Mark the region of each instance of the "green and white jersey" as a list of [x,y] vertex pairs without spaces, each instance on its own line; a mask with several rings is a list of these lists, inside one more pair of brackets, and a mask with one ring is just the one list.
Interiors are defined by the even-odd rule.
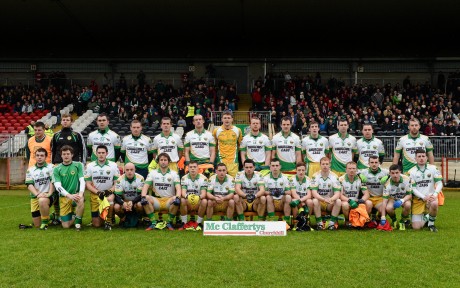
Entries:
[[207,192],[212,194],[216,196],[222,196],[222,197],[235,193],[235,186],[234,179],[231,175],[226,175],[223,181],[224,182],[220,182],[217,176],[217,174],[214,174],[214,175],[210,177]]
[[435,193],[435,183],[442,182],[443,178],[440,172],[435,165],[426,164],[422,169],[417,165],[410,169],[408,172],[410,179],[412,179],[412,187],[416,189],[421,195],[425,196]]
[[147,168],[149,164],[148,159],[148,155],[153,153],[152,143],[151,139],[147,136],[142,134],[137,137],[132,135],[128,135],[123,138],[122,141],[121,151],[126,153],[125,163],[132,163],[138,168]]
[[244,136],[242,141],[240,145],[240,151],[245,151],[247,159],[251,159],[255,162],[260,165],[265,165],[266,155],[266,151],[270,151],[272,149],[272,145],[270,139],[263,133],[259,132],[259,134],[255,136],[251,133]]
[[360,192],[363,192],[367,190],[367,188],[365,184],[361,178],[357,175],[354,176],[353,180],[350,180],[347,174],[340,176],[339,181],[342,186],[342,193],[347,197],[356,201],[360,198],[359,197]]
[[427,136],[418,134],[414,139],[411,135],[406,135],[400,138],[395,149],[395,152],[400,154],[402,153],[403,172],[407,172],[416,165],[415,154],[417,149],[421,148],[427,152],[433,151],[433,146],[431,142]]
[[358,169],[364,169],[369,167],[369,157],[372,156],[384,156],[385,154],[383,143],[381,140],[374,137],[368,140],[363,137],[357,141],[357,147],[359,158],[357,165],[358,165]]
[[135,173],[134,177],[130,179],[125,175],[127,174],[122,175],[116,182],[115,187],[115,191],[114,193],[121,196],[125,201],[130,201],[134,200],[137,196],[141,194],[144,183],[144,177],[139,174]]
[[193,180],[190,174],[185,174],[181,179],[181,187],[182,189],[186,189],[186,197],[190,194],[194,194],[200,196],[201,194],[201,190],[207,190],[208,184],[208,179],[202,174],[198,174]]
[[407,194],[408,195],[412,194],[412,181],[408,176],[400,174],[400,181],[395,183],[390,177],[389,180],[385,182],[384,187],[383,194],[383,198],[387,199],[391,198],[395,200],[399,200],[404,198]]
[[176,196],[176,190],[175,188],[178,183],[180,186],[180,181],[179,176],[176,172],[169,169],[163,174],[160,169],[155,169],[150,172],[147,177],[145,184],[146,184],[152,187],[152,189],[157,197],[172,197]]
[[116,163],[111,161],[106,160],[102,165],[97,161],[91,162],[87,164],[84,176],[85,181],[91,181],[95,187],[100,191],[104,190],[108,190],[112,188],[114,184],[114,182],[118,179],[120,175],[118,167]]
[[274,136],[272,140],[272,150],[276,150],[276,156],[280,161],[281,167],[281,171],[290,171],[295,170],[296,166],[296,151],[301,151],[301,141],[298,135],[294,133],[290,132],[288,136],[284,136],[281,131]]
[[[265,190],[269,192],[273,197],[273,199],[278,200],[282,199],[282,198],[286,193],[287,192],[291,190],[291,187],[290,182],[287,176],[281,173],[280,174],[277,178],[274,178],[271,172],[263,178],[265,187]],[[277,194],[280,196],[275,196],[273,195]]]
[[162,153],[165,153],[169,155],[171,159],[171,162],[177,163],[179,160],[179,151],[183,151],[184,147],[183,143],[179,135],[172,132],[168,135],[164,135],[162,132],[153,138],[153,150],[154,154],[158,155]]
[[[39,167],[36,165],[32,166],[27,169],[25,182],[26,186],[33,185],[38,192],[43,192],[47,193],[49,191],[51,183],[51,179],[53,174],[53,165],[45,162],[43,166]],[[37,198],[33,193],[29,193],[31,198]]]
[[92,149],[91,161],[97,161],[96,150],[98,146],[103,145],[107,146],[108,150],[107,160],[114,161],[119,159],[115,159],[115,149],[121,149],[121,139],[119,135],[110,129],[106,128],[106,129],[102,131],[98,130],[92,132],[88,135],[87,140],[87,145],[88,149]]
[[75,194],[79,193],[80,189],[80,183],[79,179],[84,177],[84,168],[82,163],[74,161],[66,166],[62,163],[56,166],[53,171],[53,178],[52,183],[61,183],[61,186],[70,194]]
[[255,171],[251,178],[248,178],[245,172],[243,171],[239,171],[241,172],[238,172],[235,178],[235,184],[239,184],[241,185],[241,189],[244,193],[249,194],[255,195],[259,190],[259,186],[264,186],[264,182],[263,178],[258,171]]
[[346,172],[346,163],[347,163],[353,160],[353,153],[357,153],[356,139],[354,136],[347,134],[344,138],[340,137],[339,132],[329,137],[329,148],[332,153],[331,166],[331,170],[339,172]]
[[290,185],[291,185],[291,189],[295,189],[297,193],[301,198],[306,196],[308,192],[308,189],[310,189],[311,183],[311,179],[307,176],[305,176],[301,182],[297,175],[296,175],[292,177],[291,176],[291,180]]
[[369,168],[367,169],[363,169],[359,171],[361,177],[363,181],[366,185],[371,196],[382,196],[384,187],[384,185],[380,183],[380,180],[384,177],[389,175],[389,173],[388,169],[384,169],[378,168],[378,170],[377,171],[373,171]]
[[194,160],[201,164],[209,162],[210,158],[210,147],[215,147],[216,143],[212,133],[208,131],[203,129],[202,133],[199,133],[195,130],[190,131],[186,134],[185,138],[185,142],[184,146],[190,148],[190,152],[189,154],[190,160]]
[[321,171],[317,171],[313,176],[311,180],[311,190],[316,190],[319,195],[323,197],[329,197],[329,198],[333,197],[335,193],[340,193],[342,188],[337,176],[337,175],[330,171],[326,178],[322,176]]
[[306,163],[310,163],[312,162],[319,163],[321,158],[325,156],[330,153],[329,148],[329,142],[327,138],[320,135],[316,139],[309,136],[303,138],[301,143],[302,147],[302,153],[306,155],[305,160]]

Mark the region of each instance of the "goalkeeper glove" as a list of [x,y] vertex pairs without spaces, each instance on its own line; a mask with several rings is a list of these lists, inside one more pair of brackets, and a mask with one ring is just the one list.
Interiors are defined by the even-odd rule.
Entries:
[[298,206],[300,204],[300,200],[296,199],[298,200],[294,200],[289,203],[290,207],[294,208]]
[[103,200],[105,195],[104,191],[98,191],[97,194],[100,200]]
[[252,203],[255,199],[255,195],[253,194],[247,194],[246,197],[248,203]]
[[352,199],[349,199],[348,202],[350,206],[351,209],[354,209],[358,207],[358,203]]
[[181,201],[179,197],[176,197],[173,202],[173,205],[178,206],[180,206]]
[[113,194],[114,193],[110,190],[104,190],[104,196],[107,197]]
[[365,204],[365,200],[362,199],[358,199],[357,203],[360,204]]
[[395,209],[401,207],[403,203],[402,200],[399,199],[399,200],[394,201],[393,208]]
[[142,206],[144,206],[148,204],[148,201],[145,196],[143,197],[142,197],[140,202]]

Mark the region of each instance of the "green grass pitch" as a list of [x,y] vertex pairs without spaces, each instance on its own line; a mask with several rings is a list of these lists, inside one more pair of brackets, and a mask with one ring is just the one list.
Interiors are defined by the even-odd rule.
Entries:
[[227,287],[460,287],[460,228],[460,193],[446,192],[446,204],[441,208],[436,222],[439,232],[409,230],[388,232],[347,230],[311,232],[289,232],[287,237],[204,237],[200,232],[180,231],[145,231],[141,229],[121,229],[117,227],[108,232],[86,226],[90,221],[89,208],[85,211],[83,231],[65,230],[59,227],[50,227],[46,232],[35,229],[18,230],[18,223],[31,224],[28,192],[13,191],[0,191],[0,262],[0,287]]

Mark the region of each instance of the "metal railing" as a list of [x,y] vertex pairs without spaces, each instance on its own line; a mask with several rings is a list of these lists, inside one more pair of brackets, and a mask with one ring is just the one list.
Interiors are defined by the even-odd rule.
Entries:
[[[271,122],[271,112],[263,111],[233,111],[233,125],[249,125],[250,120],[253,116],[257,116],[261,121],[261,126],[260,131],[268,135],[269,129],[269,125]],[[222,119],[222,111],[212,111],[211,114],[211,118],[213,123],[215,127],[221,126],[223,124]],[[242,131],[245,135],[249,132],[245,129],[247,131]]]

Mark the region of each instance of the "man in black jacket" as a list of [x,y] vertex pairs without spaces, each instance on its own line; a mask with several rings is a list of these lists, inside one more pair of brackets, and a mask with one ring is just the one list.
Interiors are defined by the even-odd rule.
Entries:
[[68,145],[72,147],[74,151],[73,160],[74,161],[82,162],[84,165],[86,162],[86,149],[83,136],[78,132],[73,131],[71,127],[72,123],[72,118],[70,114],[64,114],[61,118],[61,122],[62,128],[59,132],[55,133],[52,142],[52,163],[57,164],[62,163],[62,159],[60,155],[60,150],[64,145]]

